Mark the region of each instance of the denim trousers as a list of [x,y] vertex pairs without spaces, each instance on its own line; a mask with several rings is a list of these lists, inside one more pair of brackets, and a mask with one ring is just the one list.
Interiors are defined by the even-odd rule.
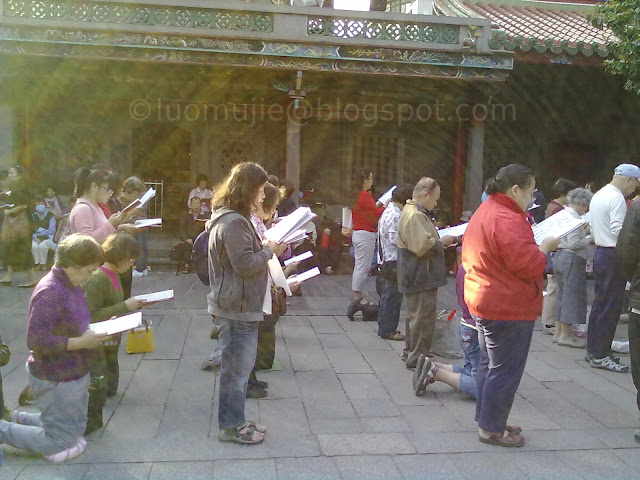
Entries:
[[400,316],[400,311],[403,298],[403,294],[398,291],[397,281],[390,281],[384,278],[384,285],[380,300],[378,318],[378,332],[379,336],[396,333]]
[[480,359],[480,350],[478,338],[478,333],[476,329],[460,324],[459,327],[459,338],[464,357],[464,367],[453,365],[453,371],[460,374],[458,391],[474,399],[477,397],[477,391],[476,376]]
[[145,230],[135,235],[136,237],[141,249],[140,255],[138,257],[135,262],[135,269],[139,272],[143,272],[147,268],[148,256],[148,231]]
[[587,337],[587,351],[595,358],[602,358],[610,353],[611,346],[624,302],[626,280],[620,268],[615,248],[609,248],[597,247],[594,257],[593,267],[595,294],[589,318]]
[[475,420],[480,428],[490,432],[504,432],[516,392],[523,375],[533,333],[534,321],[506,321],[478,319],[476,324],[479,328],[478,337],[481,355],[476,377],[477,391]]
[[245,413],[246,391],[250,374],[254,366],[256,358],[259,322],[238,321],[217,317],[216,322],[220,331],[219,341],[222,352],[222,360],[220,370],[220,386],[218,416],[219,428],[237,428],[245,424]]

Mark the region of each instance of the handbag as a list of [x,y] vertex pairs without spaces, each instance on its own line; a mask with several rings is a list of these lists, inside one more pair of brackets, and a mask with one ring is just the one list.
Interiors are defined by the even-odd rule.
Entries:
[[127,332],[125,347],[126,353],[130,354],[135,353],[149,353],[154,351],[153,331],[151,328],[151,321],[143,320],[143,325]]
[[272,316],[281,316],[287,313],[286,295],[284,289],[275,286],[271,286],[272,310]]
[[29,222],[27,215],[26,210],[23,211],[13,216],[6,216],[2,225],[0,233],[0,240],[5,241],[13,241],[30,237]]
[[9,363],[11,356],[11,352],[8,346],[0,341],[0,367],[7,365]]

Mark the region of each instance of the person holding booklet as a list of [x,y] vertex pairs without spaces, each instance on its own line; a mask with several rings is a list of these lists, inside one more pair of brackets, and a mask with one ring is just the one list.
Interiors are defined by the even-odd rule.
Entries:
[[243,162],[234,166],[224,181],[217,186],[212,201],[212,216],[206,227],[209,237],[209,266],[211,290],[207,297],[209,313],[215,316],[220,333],[219,337],[222,353],[218,415],[219,441],[250,445],[262,443],[267,428],[252,421],[246,421],[245,412],[246,391],[250,374],[255,364],[258,339],[258,325],[264,319],[263,308],[268,286],[268,263],[274,254],[278,255],[285,251],[286,243],[278,244],[272,241],[263,244],[250,221],[250,213],[256,211],[265,198],[264,190],[268,175],[260,165],[250,162]]
[[496,176],[487,182],[488,199],[474,213],[466,230],[462,247],[462,265],[466,272],[464,279],[464,299],[471,314],[475,316],[481,354],[476,379],[477,394],[475,419],[478,423],[478,437],[480,442],[505,447],[522,447],[525,442],[520,427],[506,425],[515,395],[523,374],[530,346],[535,320],[542,310],[543,274],[546,264],[546,254],[557,249],[560,238],[549,237],[537,245],[525,211],[532,198],[536,183],[534,173],[524,165],[512,164],[501,169]]
[[[138,256],[135,264],[135,268],[132,272],[132,277],[140,277],[148,274],[147,264],[148,260],[148,230],[143,228],[135,234],[141,249],[140,255]],[[146,185],[137,177],[133,176],[128,178],[123,182],[122,189],[122,198],[127,205],[143,196],[147,190]],[[135,209],[136,213],[130,216],[129,221],[133,223],[137,221],[148,219],[148,204]]]
[[26,340],[31,353],[27,363],[30,390],[34,398],[32,405],[38,409],[38,413],[17,411],[12,412],[10,422],[0,419],[0,442],[44,455],[47,460],[58,463],[73,459],[83,453],[87,445],[84,434],[87,418],[88,389],[90,382],[90,352],[104,342],[108,336],[94,333],[89,329],[90,315],[81,285],[103,261],[103,253],[98,242],[86,235],[72,234],[59,243],[55,266],[40,280],[29,301]]
[[[129,270],[140,252],[140,248],[135,238],[124,232],[119,232],[108,237],[102,244],[105,260],[104,264],[98,268],[84,284],[83,288],[91,318],[91,323],[101,322],[116,316],[122,316],[129,312],[137,311],[145,305],[144,301],[132,297],[125,300],[119,275]],[[118,352],[121,340],[121,333],[110,336],[102,345],[91,352],[91,385],[89,401],[88,419],[85,434],[88,434],[102,427],[102,409],[107,398],[116,395],[118,387],[119,375]]]
[[355,253],[355,261],[352,279],[352,288],[354,301],[350,309],[353,309],[363,296],[363,288],[372,264],[376,242],[378,220],[391,199],[390,197],[385,204],[376,203],[370,191],[373,185],[374,177],[371,170],[363,168],[356,171],[355,182],[357,190],[354,196],[354,204],[352,210],[352,242]]
[[[585,348],[585,341],[575,336],[574,326],[585,323],[587,310],[586,258],[588,247],[594,243],[593,237],[583,227],[574,230],[561,239],[558,250],[553,259],[553,271],[555,279],[557,300],[555,304],[555,332],[553,341],[561,346],[580,348]],[[584,188],[575,188],[566,194],[564,211],[579,220],[588,210],[593,194]],[[545,301],[550,295],[545,296]]]

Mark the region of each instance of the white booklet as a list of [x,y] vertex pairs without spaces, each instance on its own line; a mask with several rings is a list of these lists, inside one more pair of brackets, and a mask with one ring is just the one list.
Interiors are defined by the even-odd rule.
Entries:
[[174,300],[174,292],[171,288],[171,290],[160,291],[147,294],[140,295],[134,296],[135,299],[150,303],[154,303],[156,302]]
[[321,273],[318,267],[315,267],[311,269],[304,272],[288,278],[286,283],[300,283],[304,281],[314,277],[320,275]]
[[266,238],[276,243],[282,243],[295,232],[303,227],[307,223],[313,219],[316,215],[312,212],[309,207],[298,207],[295,211],[288,215],[281,218],[279,222],[273,227],[267,230],[265,234]]
[[141,228],[149,227],[154,226],[158,226],[162,225],[162,218],[154,218],[152,219],[143,219],[137,220],[134,222],[134,226]]
[[343,207],[342,210],[342,221],[341,226],[343,230],[348,230],[352,229],[352,213],[351,209],[347,207]]
[[576,218],[567,210],[562,210],[541,222],[533,226],[532,227],[535,241],[539,246],[545,238],[552,237],[564,237],[574,230],[580,227],[586,222],[581,218]]
[[378,201],[379,202],[383,205],[392,198],[393,193],[396,188],[395,184],[393,187],[392,187],[379,198]]
[[299,229],[294,232],[283,240],[283,242],[288,244],[290,243],[294,243],[302,241],[306,238],[307,234],[306,230],[302,229]]
[[287,266],[292,263],[296,263],[312,257],[313,253],[310,251],[306,251],[306,252],[290,258],[290,259],[284,261],[284,265]]
[[149,188],[142,197],[133,201],[121,211],[125,213],[135,208],[139,208],[145,205],[151,198],[155,197],[156,193],[155,189]]
[[90,330],[98,334],[104,334],[111,335],[122,332],[139,327],[142,323],[142,312],[136,312],[121,317],[92,324],[89,325]]
[[448,235],[456,237],[464,235],[465,232],[468,226],[468,223],[463,223],[463,224],[451,227],[443,228],[438,230],[438,234],[440,238]]
[[291,296],[292,293],[289,287],[288,283],[279,261],[275,253],[268,262],[269,273],[272,280],[275,285],[284,289],[287,296]]

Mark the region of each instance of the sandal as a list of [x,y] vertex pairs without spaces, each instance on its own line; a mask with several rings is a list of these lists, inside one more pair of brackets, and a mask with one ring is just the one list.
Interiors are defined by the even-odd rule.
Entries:
[[437,366],[428,358],[423,354],[421,354],[418,359],[413,377],[413,387],[417,396],[422,395],[426,390],[427,386],[435,382],[435,373],[437,370]]
[[399,332],[395,332],[395,333],[386,334],[382,335],[381,336],[382,339],[391,340],[395,340],[400,341],[405,340],[405,336]]
[[524,446],[525,440],[522,436],[518,435],[511,435],[505,436],[497,434],[494,434],[487,438],[482,437],[478,437],[481,443],[511,448],[518,448]]
[[218,437],[221,442],[231,442],[243,445],[254,445],[262,443],[264,439],[264,435],[256,430],[253,425],[248,425],[246,424],[234,429],[221,428]]
[[505,428],[506,431],[509,432],[510,435],[518,435],[522,432],[522,428],[518,426],[511,426],[507,425]]
[[248,420],[245,422],[245,426],[252,427],[258,432],[263,434],[267,432],[267,427],[263,425],[261,425],[256,422],[252,420]]

